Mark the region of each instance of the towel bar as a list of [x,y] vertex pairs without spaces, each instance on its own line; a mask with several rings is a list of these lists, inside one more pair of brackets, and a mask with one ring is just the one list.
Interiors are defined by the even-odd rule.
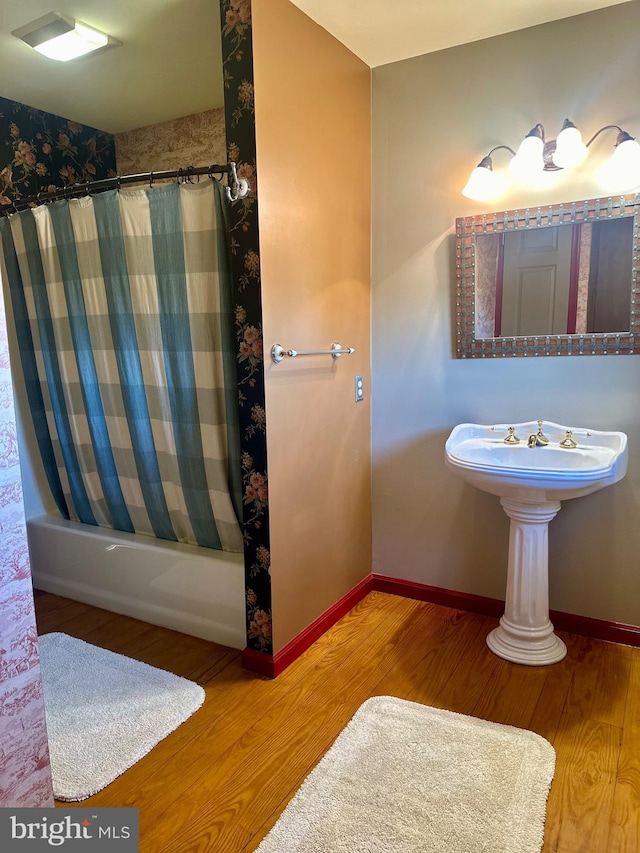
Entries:
[[292,349],[286,350],[279,344],[273,344],[271,351],[272,360],[277,364],[281,362],[285,356],[293,357],[311,355],[324,355],[328,354],[332,356],[334,360],[339,358],[342,354],[351,354],[355,352],[355,348],[343,348],[340,343],[333,342],[331,349],[325,350],[300,351]]

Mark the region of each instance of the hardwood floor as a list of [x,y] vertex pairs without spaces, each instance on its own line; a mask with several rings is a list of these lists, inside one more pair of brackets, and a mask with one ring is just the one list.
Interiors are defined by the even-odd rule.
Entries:
[[553,743],[558,758],[549,799],[543,853],[638,853],[640,849],[640,650],[562,633],[569,650],[564,662],[549,667],[531,668],[503,662],[486,648],[485,636],[497,623],[492,619],[373,591],[273,682],[242,671],[240,652],[45,593],[35,595],[39,632],[61,631],[200,682],[208,694],[202,708],[133,767],[105,789],[79,805],[139,807],[141,853],[252,853],[287,803],[363,701],[372,695],[387,694],[536,731]]

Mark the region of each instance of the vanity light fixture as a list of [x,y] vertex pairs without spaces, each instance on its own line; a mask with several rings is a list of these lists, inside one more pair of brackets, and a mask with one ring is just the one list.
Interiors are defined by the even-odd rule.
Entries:
[[488,201],[496,198],[506,190],[507,180],[504,175],[493,171],[492,154],[501,149],[507,150],[513,155],[510,164],[511,171],[516,178],[531,185],[544,186],[543,180],[548,181],[559,171],[577,166],[585,160],[589,147],[601,133],[607,130],[618,130],[613,153],[600,170],[598,177],[601,184],[607,191],[624,193],[640,187],[640,145],[636,139],[617,125],[608,125],[601,128],[584,144],[579,130],[569,119],[565,119],[561,130],[556,139],[546,141],[543,124],[537,123],[525,137],[517,151],[505,145],[497,145],[479,162],[461,193],[472,200]]
[[15,36],[48,58],[60,61],[67,61],[107,47],[117,46],[121,44],[118,40],[82,22],[55,12],[51,12],[11,32]]

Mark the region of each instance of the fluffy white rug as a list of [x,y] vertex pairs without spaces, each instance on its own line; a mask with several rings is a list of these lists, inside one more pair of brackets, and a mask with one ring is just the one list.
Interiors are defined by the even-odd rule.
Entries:
[[382,695],[365,702],[299,790],[255,853],[535,853],[542,848],[546,802],[555,767],[555,750],[545,739],[531,732],[449,712]]
[[205,693],[199,685],[170,673],[87,643],[62,633],[49,633],[38,638],[54,794],[58,800],[77,801],[85,799],[99,791],[139,760],[159,742],[188,718],[203,704]]

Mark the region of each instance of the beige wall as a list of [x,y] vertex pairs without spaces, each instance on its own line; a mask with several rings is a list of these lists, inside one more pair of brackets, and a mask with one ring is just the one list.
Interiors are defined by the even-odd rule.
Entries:
[[[508,522],[496,498],[465,485],[443,466],[443,444],[452,427],[458,422],[512,422],[541,418],[566,424],[625,430],[629,436],[630,458],[627,479],[597,494],[564,503],[550,530],[550,596],[553,609],[640,625],[640,356],[456,360],[452,341],[454,221],[457,216],[601,195],[591,171],[613,148],[615,133],[603,134],[591,147],[588,162],[572,177],[565,174],[554,193],[513,191],[493,207],[470,201],[459,194],[472,167],[496,144],[515,146],[536,122],[542,122],[552,138],[569,116],[588,137],[604,124],[616,123],[640,136],[638,84],[640,77],[640,3],[630,3],[378,68],[373,71],[373,492],[374,572],[467,592],[505,598]],[[493,160],[496,168],[507,166],[499,151]]]
[[175,169],[190,166],[208,166],[227,162],[224,111],[223,107],[120,133],[114,135],[117,169],[120,175]]
[[[253,23],[259,215],[266,377],[274,644],[275,652],[357,584],[371,571],[370,416],[370,69],[286,0],[253,0]],[[302,357],[275,365],[269,357],[272,344],[278,342],[286,348],[309,349],[328,348],[334,340],[357,351],[334,361],[330,356]],[[354,403],[354,375],[364,374],[366,400]]]

